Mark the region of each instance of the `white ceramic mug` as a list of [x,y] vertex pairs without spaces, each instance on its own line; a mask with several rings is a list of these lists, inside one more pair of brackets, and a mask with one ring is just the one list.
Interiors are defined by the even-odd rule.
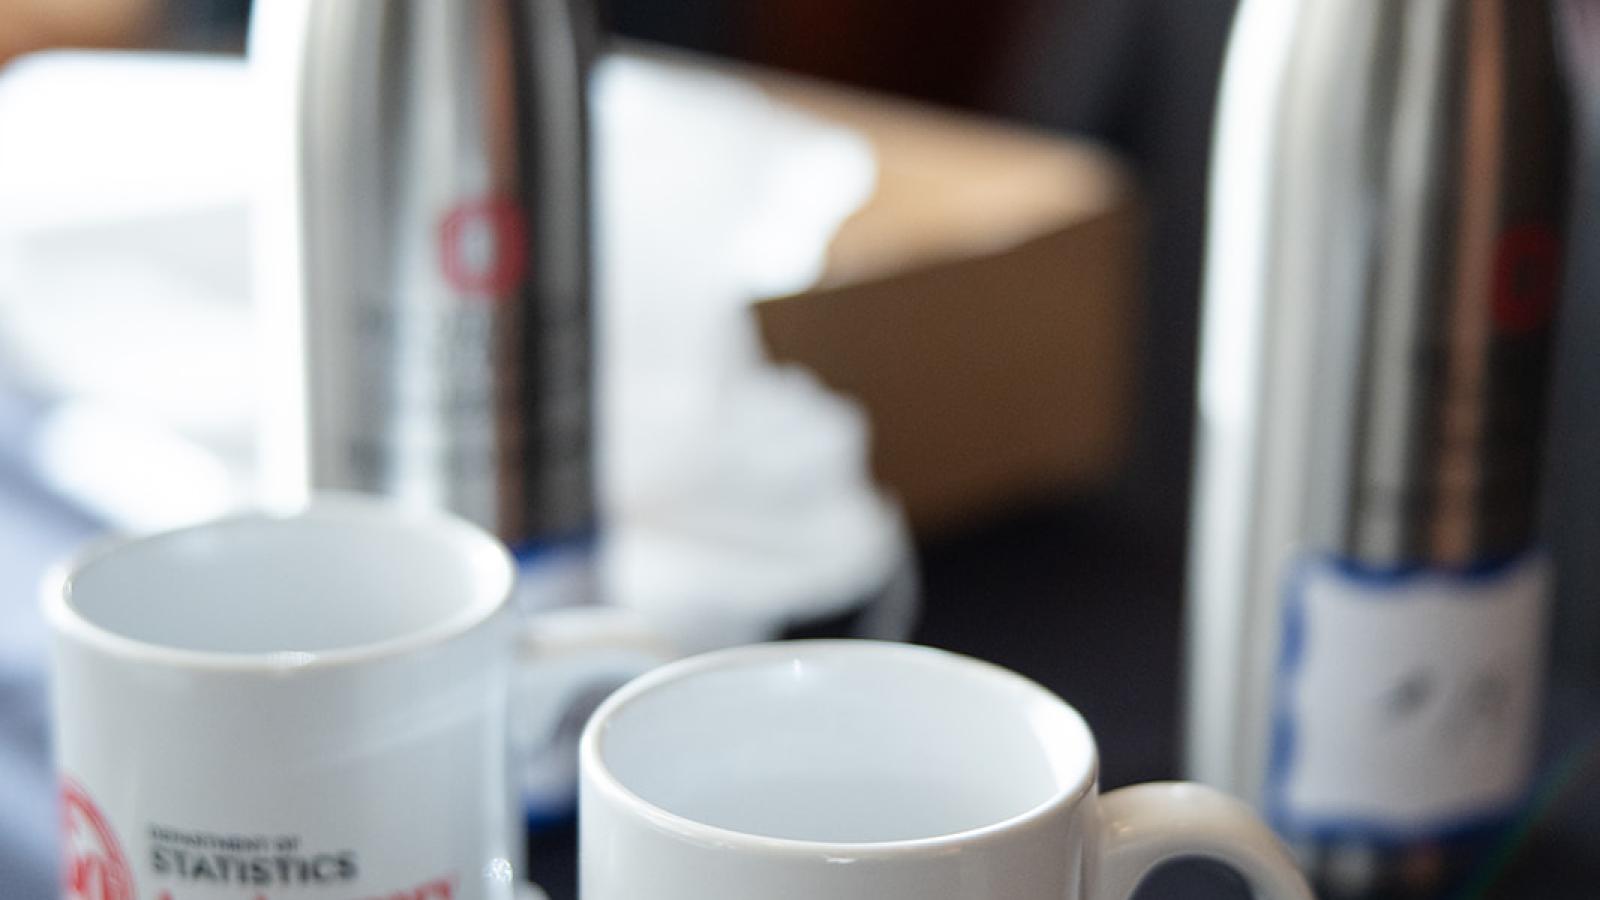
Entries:
[[247,515],[96,549],[60,572],[47,586],[45,608],[53,633],[55,752],[61,783],[65,897],[80,900],[193,900],[197,898],[475,900],[509,898],[521,864],[521,812],[510,777],[508,711],[522,634],[508,604],[514,564],[496,539],[458,519],[350,496],[323,498],[295,513]]
[[582,900],[1126,900],[1150,869],[1177,856],[1213,857],[1239,870],[1262,900],[1311,900],[1311,894],[1286,851],[1245,805],[1207,788],[1188,784],[1151,784],[1098,795],[1096,750],[1091,733],[1076,712],[1039,685],[998,667],[932,649],[872,642],[793,642],[727,650],[685,660],[648,673],[611,696],[592,716],[581,743],[580,882]]

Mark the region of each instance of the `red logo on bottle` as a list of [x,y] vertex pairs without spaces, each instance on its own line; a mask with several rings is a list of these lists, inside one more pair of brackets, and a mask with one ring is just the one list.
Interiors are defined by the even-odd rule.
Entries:
[[63,779],[61,788],[62,844],[64,853],[63,900],[135,900],[133,876],[115,834],[86,792],[71,779]]
[[1513,227],[1502,235],[1495,259],[1493,310],[1494,325],[1503,333],[1521,336],[1538,330],[1550,323],[1561,288],[1562,247],[1560,238],[1551,226],[1541,223],[1532,223]]
[[516,204],[506,200],[487,199],[463,203],[445,216],[439,230],[441,267],[446,281],[454,288],[465,293],[492,296],[504,295],[522,284],[527,268],[527,228],[523,212]]

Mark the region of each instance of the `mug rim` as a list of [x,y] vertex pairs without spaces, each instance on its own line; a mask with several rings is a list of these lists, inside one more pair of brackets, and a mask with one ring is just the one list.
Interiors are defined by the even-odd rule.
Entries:
[[[682,659],[647,672],[611,694],[590,717],[579,742],[581,784],[600,790],[607,802],[634,815],[660,831],[700,844],[773,855],[881,858],[911,855],[980,843],[1031,828],[1073,808],[1090,794],[1098,780],[1098,749],[1091,730],[1077,710],[1048,688],[1010,669],[963,654],[918,644],[862,639],[825,639],[769,642],[717,650]],[[1064,711],[1070,727],[1079,733],[1087,750],[1086,763],[1077,777],[1058,786],[1046,799],[1015,815],[963,830],[920,837],[881,841],[824,841],[768,836],[707,824],[673,812],[640,796],[620,780],[603,760],[603,731],[607,722],[630,702],[661,687],[699,674],[777,658],[792,658],[798,653],[813,658],[844,653],[882,654],[933,666],[962,669],[979,676],[1010,684]]]
[[[232,513],[192,524],[143,535],[114,534],[94,541],[50,567],[42,582],[42,604],[46,622],[56,636],[74,640],[100,653],[135,662],[171,668],[254,674],[349,667],[392,659],[451,642],[490,621],[508,605],[515,579],[515,564],[505,545],[486,531],[456,515],[355,492],[331,491],[285,506],[269,506]],[[130,637],[92,620],[71,602],[73,579],[88,567],[132,548],[183,539],[206,531],[307,519],[341,522],[402,521],[448,539],[474,558],[473,568],[485,577],[486,588],[445,618],[397,637],[313,651],[236,652],[186,648]]]

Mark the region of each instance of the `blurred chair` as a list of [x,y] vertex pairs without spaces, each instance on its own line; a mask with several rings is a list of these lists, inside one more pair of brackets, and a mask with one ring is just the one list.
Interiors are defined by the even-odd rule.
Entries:
[[[1003,72],[1016,45],[1017,30],[1041,0],[764,0],[748,23],[748,51],[761,62],[849,83],[960,106],[983,106],[997,75]],[[1051,5],[1067,11],[1083,5],[1084,0],[1052,0]]]
[[1144,345],[1140,363],[1144,387],[1134,449],[1118,506],[1165,538],[1180,542],[1186,530],[1196,372],[1201,272],[1214,99],[1237,0],[1031,0],[1003,69],[992,83],[987,106],[1043,125],[1095,135],[1121,151],[1141,177],[1150,215]]

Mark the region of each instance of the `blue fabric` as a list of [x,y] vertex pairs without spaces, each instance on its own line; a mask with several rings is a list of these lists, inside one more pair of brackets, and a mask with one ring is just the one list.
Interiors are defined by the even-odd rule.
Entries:
[[[57,826],[54,781],[50,764],[47,680],[48,640],[38,605],[41,579],[50,566],[99,533],[101,527],[69,506],[31,485],[25,476],[0,460],[0,900],[47,900],[56,896]],[[16,436],[0,434],[0,442]]]

